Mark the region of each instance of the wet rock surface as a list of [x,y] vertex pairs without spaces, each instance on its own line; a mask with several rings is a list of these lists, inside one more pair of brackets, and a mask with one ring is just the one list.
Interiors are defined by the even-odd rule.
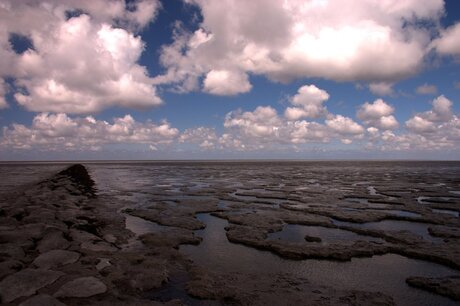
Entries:
[[56,299],[51,296],[43,294],[41,294],[33,297],[21,303],[19,306],[63,306],[66,305],[60,302],[60,301]]
[[80,255],[79,253],[70,251],[62,250],[53,250],[46,253],[40,255],[33,261],[33,265],[39,268],[45,269],[54,268],[65,265],[69,264],[74,263],[79,259]]
[[[457,272],[460,268],[460,219],[453,214],[440,213],[435,210],[460,211],[460,195],[452,192],[460,190],[460,167],[456,164],[402,164],[397,166],[371,162],[367,168],[354,163],[336,164],[332,162],[320,165],[308,163],[262,163],[142,164],[128,165],[108,164],[70,167],[42,180],[0,194],[0,294],[3,303],[31,305],[40,303],[74,305],[177,305],[184,304],[201,305],[230,304],[253,305],[271,304],[358,305],[386,305],[401,304],[401,299],[393,297],[390,290],[376,286],[358,290],[335,285],[320,284],[300,274],[283,274],[231,273],[224,269],[209,270],[208,266],[191,261],[182,250],[182,246],[215,247],[206,243],[207,221],[199,216],[211,215],[228,223],[222,233],[228,243],[272,254],[282,261],[306,262],[313,260],[340,264],[358,259],[396,253],[410,260],[419,260],[452,268]],[[457,274],[449,278],[406,275],[407,283],[423,293],[425,289],[436,293],[437,303],[450,305],[442,296],[454,298],[459,294]],[[288,226],[311,228],[319,230],[314,233],[300,231],[298,240],[271,237],[285,231]],[[47,277],[40,285],[20,281],[36,271]],[[16,291],[9,289],[12,283],[22,283],[27,289]],[[334,233],[345,233],[342,238],[330,239]],[[408,300],[407,305],[415,305],[419,302]]]
[[99,294],[107,292],[107,286],[97,278],[91,276],[89,277],[82,277],[68,282],[63,285],[54,295],[56,297],[76,297],[80,298],[89,297]]
[[113,205],[111,199],[97,196],[94,182],[83,165],[76,165],[59,172],[39,182],[21,186],[0,196],[1,215],[0,220],[0,295],[1,303],[15,305],[74,305],[113,304],[142,305],[150,303],[141,296],[146,292],[162,285],[168,275],[168,252],[163,252],[153,260],[149,260],[146,252],[124,249],[134,234],[126,229],[123,215],[118,212],[121,206]]
[[20,297],[29,296],[35,293],[43,287],[53,283],[65,273],[49,270],[29,269],[25,269],[4,278],[0,283],[0,295],[2,303],[8,303],[15,300]]

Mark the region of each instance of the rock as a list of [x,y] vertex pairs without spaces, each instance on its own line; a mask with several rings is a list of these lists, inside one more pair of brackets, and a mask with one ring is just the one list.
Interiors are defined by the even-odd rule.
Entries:
[[40,208],[42,209],[37,209],[37,211],[34,211],[34,213],[28,216],[23,219],[23,222],[33,223],[37,222],[41,222],[44,220],[54,220],[56,214],[54,210],[48,209]]
[[33,295],[39,289],[55,282],[60,277],[64,275],[64,273],[55,271],[36,269],[25,269],[9,276],[8,276],[0,282],[0,292],[1,302],[8,303],[20,297]]
[[432,292],[449,297],[455,300],[460,301],[460,276],[450,276],[446,277],[435,278],[419,277],[411,277],[405,280],[411,286],[426,290]]
[[114,252],[118,250],[118,249],[103,241],[98,241],[100,242],[84,242],[81,244],[81,248],[87,250],[95,252]]
[[71,229],[70,232],[70,236],[72,240],[78,243],[81,243],[91,241],[103,241],[99,237],[93,234],[83,231],[76,229]]
[[0,243],[2,244],[7,243],[16,242],[25,238],[27,239],[27,237],[24,237],[24,235],[16,229],[10,229],[8,230],[4,230],[0,232]]
[[55,249],[65,249],[69,247],[70,243],[64,237],[62,232],[57,230],[53,230],[45,235],[42,240],[38,243],[38,247],[37,247],[41,254]]
[[75,221],[77,221],[77,222],[74,226],[75,228],[92,234],[98,236],[100,236],[100,231],[104,224],[101,220],[93,220],[85,218],[85,216],[77,216]]
[[52,250],[42,254],[37,257],[32,263],[39,268],[47,269],[57,267],[76,262],[79,259],[80,255],[79,253],[70,251],[62,250]]
[[64,306],[66,305],[53,297],[45,294],[41,294],[33,297],[23,302],[24,303],[19,304],[19,306]]
[[0,279],[1,279],[5,276],[12,274],[22,269],[23,265],[20,261],[14,260],[5,260],[7,261],[0,262]]
[[91,277],[81,277],[66,283],[54,294],[54,297],[78,297],[82,298],[85,297],[89,297],[106,292],[107,288],[105,284],[98,279],[94,277],[90,276]]
[[[100,272],[103,273],[107,273],[109,281],[116,286],[120,292],[129,295],[136,295],[140,292],[148,293],[155,289],[159,288],[169,280],[169,272],[172,268],[169,264],[167,260],[151,253],[147,256],[137,253],[125,253],[112,259],[112,265],[107,267]],[[172,256],[171,252],[166,249],[162,249],[160,253],[163,256]]]
[[84,166],[80,164],[76,164],[58,173],[61,175],[64,175],[70,177],[82,190],[91,194],[94,194],[94,188],[93,188],[95,184],[94,182],[88,173],[88,172]]
[[111,266],[111,264],[109,260],[110,259],[104,258],[100,258],[98,264],[97,263],[96,268],[98,271],[102,270],[107,267]]
[[12,243],[7,243],[5,244],[1,244],[0,253],[0,259],[5,258],[10,258],[14,259],[19,260],[23,259],[25,256],[24,250],[20,247]]
[[[29,239],[38,240],[43,238],[44,234],[46,234],[46,230],[49,225],[51,224],[49,224],[51,220],[41,219],[40,222],[38,223],[34,223],[26,224],[22,226],[22,230],[25,231],[26,234]],[[46,224],[42,223],[39,223],[42,222],[46,222]]]
[[114,235],[110,234],[107,234],[103,236],[103,239],[110,243],[115,243],[117,239],[116,238]]

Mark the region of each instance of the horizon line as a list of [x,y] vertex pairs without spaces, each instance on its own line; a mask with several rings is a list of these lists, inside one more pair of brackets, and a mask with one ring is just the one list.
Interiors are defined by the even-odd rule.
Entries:
[[361,161],[374,162],[460,162],[460,159],[411,159],[409,158],[405,159],[401,158],[395,159],[322,159],[293,159],[284,158],[280,159],[80,159],[58,160],[0,160],[0,164],[17,163],[112,163],[116,162],[123,163],[135,163],[150,162],[154,163],[169,162],[341,162],[339,161],[348,162],[357,162]]

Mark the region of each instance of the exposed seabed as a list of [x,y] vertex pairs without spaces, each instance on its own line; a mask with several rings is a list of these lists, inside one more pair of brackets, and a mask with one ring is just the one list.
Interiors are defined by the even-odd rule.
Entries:
[[1,194],[0,215],[0,295],[2,303],[14,305],[86,305],[106,303],[128,305],[188,304],[193,305],[237,304],[250,305],[274,304],[369,305],[455,305],[460,298],[460,224],[458,215],[460,202],[458,172],[443,168],[424,173],[423,168],[369,167],[354,165],[347,168],[331,165],[324,168],[298,164],[272,165],[166,165],[142,166],[110,165],[88,165],[90,176],[85,168],[78,166]]

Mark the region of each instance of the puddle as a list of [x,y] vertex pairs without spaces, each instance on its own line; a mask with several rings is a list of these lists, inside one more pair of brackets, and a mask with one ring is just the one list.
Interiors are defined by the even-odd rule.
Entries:
[[435,208],[431,209],[433,211],[431,212],[437,213],[448,214],[453,216],[458,217],[460,216],[460,213],[457,211],[445,209],[433,209]]
[[269,252],[261,251],[241,245],[231,243],[227,240],[224,227],[228,225],[227,221],[205,214],[200,214],[197,219],[207,224],[206,229],[195,232],[204,239],[199,246],[181,246],[180,250],[192,259],[196,264],[209,270],[221,272],[257,273],[261,277],[271,277],[269,273],[288,273],[295,276],[308,278],[312,283],[333,287],[338,289],[376,291],[380,291],[393,297],[397,305],[415,305],[419,306],[438,305],[457,305],[456,302],[444,297],[410,287],[405,283],[405,279],[410,276],[439,277],[449,275],[458,275],[458,271],[430,262],[406,258],[400,255],[390,254],[368,258],[355,258],[348,262],[339,262],[323,260],[303,260],[299,261],[285,260]]
[[340,229],[317,226],[308,226],[292,224],[285,224],[282,231],[270,234],[268,239],[273,240],[279,240],[298,243],[310,243],[304,239],[306,235],[313,237],[318,237],[322,239],[321,243],[323,244],[347,242],[351,244],[358,240],[375,241],[383,242],[382,239],[357,234],[353,232]]

